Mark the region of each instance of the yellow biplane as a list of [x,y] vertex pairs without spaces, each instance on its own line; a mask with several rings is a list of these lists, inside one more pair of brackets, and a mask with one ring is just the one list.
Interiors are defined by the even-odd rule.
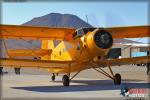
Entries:
[[[113,44],[113,39],[118,38],[135,38],[150,37],[150,26],[132,26],[124,27],[102,28],[83,28],[79,29],[65,28],[40,27],[29,26],[9,25],[8,25],[0,25],[0,38],[4,40],[5,39],[22,39],[41,40],[42,44],[40,49],[34,50],[26,50],[22,49],[14,50],[7,50],[8,56],[8,58],[0,58],[0,63],[1,69],[2,71],[2,67],[13,67],[17,69],[18,69],[22,67],[32,68],[30,67],[46,69],[47,70],[51,73],[53,73],[52,78],[53,82],[55,79],[55,75],[60,73],[64,75],[62,79],[64,87],[65,86],[69,86],[70,82],[79,72],[83,70],[92,68],[104,75],[108,77],[114,81],[114,84],[119,85],[121,82],[121,75],[117,73],[115,75],[113,72],[111,68],[112,66],[130,64],[144,63],[148,63],[149,61],[150,56],[140,57],[128,58],[112,59],[108,59],[107,55]],[[38,57],[38,59],[18,59],[14,57],[27,57],[29,56]],[[54,45],[54,41],[55,41],[57,40],[62,41],[56,46]],[[108,67],[110,73],[106,72],[103,68],[104,67]],[[70,73],[73,72],[77,72],[71,77]]]

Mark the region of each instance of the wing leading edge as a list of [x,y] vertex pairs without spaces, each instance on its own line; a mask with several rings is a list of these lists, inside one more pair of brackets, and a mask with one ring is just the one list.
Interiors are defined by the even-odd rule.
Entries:
[[139,38],[146,37],[150,37],[150,26],[129,26],[127,27],[119,27],[105,28],[105,30],[106,30],[112,34],[113,38]]

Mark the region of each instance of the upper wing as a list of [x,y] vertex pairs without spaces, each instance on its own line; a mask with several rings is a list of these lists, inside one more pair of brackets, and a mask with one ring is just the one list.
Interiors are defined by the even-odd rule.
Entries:
[[117,66],[124,65],[133,64],[146,63],[150,62],[150,56],[142,56],[144,57],[140,57],[126,58],[117,59],[107,60],[100,61],[94,62],[97,64],[101,66],[108,66],[108,65],[112,66],[116,66],[119,65]]
[[72,39],[72,35],[75,31],[75,29],[67,28],[55,28],[43,27],[27,26],[11,25],[0,25],[0,38],[14,38],[29,39],[42,39],[57,40],[70,40]]
[[109,28],[105,28],[105,30],[106,30],[112,34],[113,38],[137,38],[146,37],[150,37],[150,26],[130,26],[126,27],[119,27]]

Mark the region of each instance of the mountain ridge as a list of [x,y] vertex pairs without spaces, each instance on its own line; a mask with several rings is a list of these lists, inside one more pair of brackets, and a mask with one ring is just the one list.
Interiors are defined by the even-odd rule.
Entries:
[[27,22],[22,24],[23,25],[27,25],[40,26],[55,27],[62,27],[73,28],[77,29],[83,27],[93,27],[93,26],[87,23],[83,20],[81,19],[77,16],[70,14],[65,14],[55,13],[51,13],[40,17],[36,17],[31,20]]

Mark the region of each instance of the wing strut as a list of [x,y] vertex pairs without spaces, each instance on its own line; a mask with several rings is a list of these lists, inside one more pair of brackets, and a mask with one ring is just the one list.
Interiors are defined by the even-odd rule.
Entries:
[[[109,78],[111,78],[114,82],[115,85],[120,85],[121,83],[121,75],[117,73],[114,75],[114,74],[109,63],[107,63],[109,70],[112,75],[112,76],[106,72],[106,71],[102,69],[96,64],[94,62],[91,62],[90,66],[91,65],[93,69],[102,74],[108,77]],[[100,70],[96,69],[97,68],[101,69]]]
[[[91,63],[92,68],[96,71],[112,79],[113,80],[114,79],[113,76],[109,75],[106,71],[99,67],[98,66],[97,64],[93,63]],[[99,68],[99,70],[97,69],[95,68]],[[112,72],[111,68],[110,69]]]
[[[5,50],[7,54],[6,53],[7,57],[9,57],[8,52],[7,46],[5,40],[6,39],[2,39],[4,46],[4,48],[7,50]],[[0,75],[3,74],[3,68],[4,67],[0,66]]]
[[111,67],[110,66],[109,61],[108,63],[108,67],[110,71],[110,72],[114,78],[114,74]]
[[6,50],[7,56],[9,57],[7,45],[5,41],[5,39],[2,39],[4,46]]
[[70,78],[70,81],[80,73],[82,71],[78,71],[77,73],[72,76],[72,78]]

